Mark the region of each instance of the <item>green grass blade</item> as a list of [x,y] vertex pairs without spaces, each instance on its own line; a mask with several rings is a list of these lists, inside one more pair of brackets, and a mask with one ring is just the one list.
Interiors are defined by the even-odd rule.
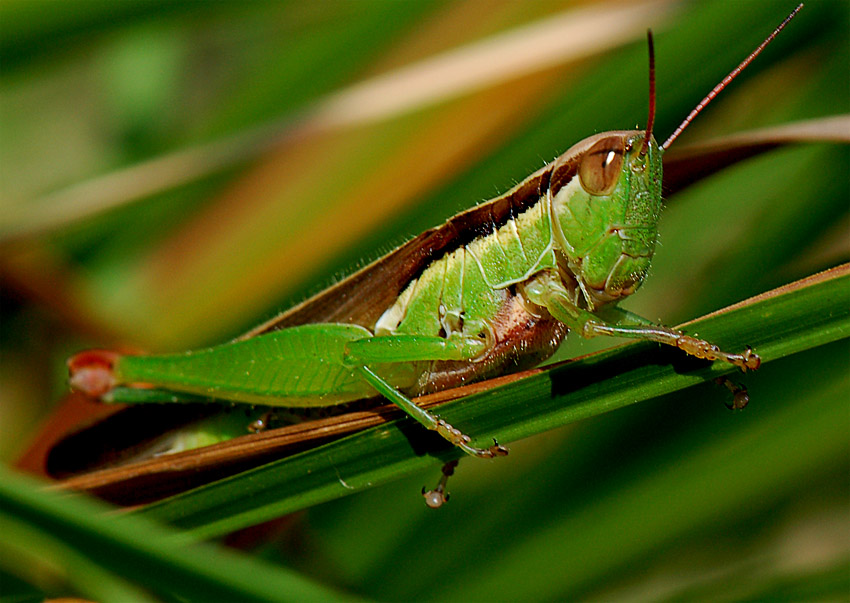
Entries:
[[[705,417],[705,428],[686,432],[676,446],[662,446],[642,462],[631,464],[622,448],[611,455],[632,472],[620,473],[617,466],[603,465],[609,476],[583,491],[581,478],[563,490],[563,499],[541,500],[540,496],[509,500],[516,516],[536,512],[547,518],[511,540],[511,546],[496,550],[474,568],[474,576],[454,576],[449,570],[435,597],[448,593],[460,600],[495,592],[509,600],[526,597],[536,600],[583,600],[593,591],[602,600],[620,600],[612,586],[630,575],[634,580],[648,564],[655,571],[665,570],[662,578],[643,577],[655,590],[648,600],[664,599],[673,585],[687,583],[690,574],[685,568],[701,565],[700,552],[714,565],[699,576],[706,581],[718,569],[724,576],[701,594],[698,581],[672,598],[680,600],[766,600],[758,595],[760,584],[768,594],[772,582],[790,579],[796,573],[771,560],[771,553],[796,540],[799,548],[806,540],[784,526],[784,518],[775,518],[777,527],[760,536],[759,552],[735,550],[734,537],[749,531],[757,532],[774,507],[799,488],[830,480],[847,483],[837,474],[849,451],[846,432],[847,405],[842,394],[849,384],[846,373],[835,380],[837,368],[826,361],[831,354],[847,353],[847,346],[839,344],[771,363],[765,369],[774,382],[761,390],[765,397],[751,415]],[[809,529],[846,531],[846,521],[820,516],[817,510],[800,513],[798,521]],[[376,576],[369,576],[377,587],[398,594],[418,585],[397,584],[378,587]],[[843,556],[840,551],[823,552],[821,570]],[[689,537],[695,541],[686,549],[691,559],[668,559],[681,554],[681,542]],[[798,392],[788,400],[779,403],[781,390]],[[584,459],[588,471],[600,471],[592,459]],[[698,538],[705,529],[712,530],[715,540]],[[562,563],[547,563],[555,550]],[[703,390],[698,400],[710,400],[710,391]],[[797,371],[810,377],[811,382],[800,382]],[[831,585],[833,596],[842,592]],[[532,575],[536,578],[529,584],[526,577]]]
[[[385,482],[458,454],[405,419],[387,425],[373,428],[309,452],[291,457],[154,504],[140,513],[178,525],[200,537],[221,534]],[[620,347],[571,362],[556,365],[543,372],[489,391],[441,406],[440,415],[483,441],[492,436],[505,443],[685,388],[735,371],[731,367],[692,361],[673,350],[662,349],[650,344],[638,343]],[[750,344],[758,350],[766,363],[850,336],[850,273],[845,265],[687,324],[686,329],[734,350]]]
[[[100,600],[149,600],[151,592],[163,597],[187,600],[294,600],[332,600],[342,598],[340,594],[314,584],[292,572],[209,545],[189,545],[182,535],[141,517],[108,515],[111,507],[80,495],[47,491],[37,482],[0,468],[0,523],[5,537],[0,543],[0,557],[7,568],[25,541],[27,555],[48,567],[61,568],[74,574],[72,582],[79,592]],[[143,589],[132,587],[129,583],[143,584]]]

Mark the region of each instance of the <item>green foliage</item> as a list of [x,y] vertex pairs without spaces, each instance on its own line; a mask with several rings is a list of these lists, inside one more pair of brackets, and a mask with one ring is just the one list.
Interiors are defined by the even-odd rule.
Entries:
[[[82,2],[56,6],[31,0],[0,4],[0,115],[2,358],[0,365],[0,453],[10,462],[65,389],[64,357],[85,346],[179,350],[225,340],[393,245],[508,187],[591,132],[642,125],[646,114],[646,51],[641,32],[651,23],[656,35],[659,137],[666,136],[702,96],[791,10],[768,1],[679,4],[668,18],[658,13],[612,48],[428,104],[423,91],[411,110],[341,127],[330,125],[335,90],[550,15],[564,7],[550,3],[397,3],[392,1],[299,3]],[[491,462],[463,461],[449,484],[452,501],[437,513],[424,508],[418,488],[436,482],[440,462],[454,455],[405,421],[367,431],[140,511],[144,517],[116,517],[99,504],[44,490],[3,471],[1,517],[2,584],[104,600],[331,597],[338,591],[375,599],[826,599],[847,597],[850,560],[846,276],[837,277],[697,324],[698,334],[735,347],[751,343],[769,362],[743,377],[752,401],[743,413],[723,409],[728,392],[707,382],[719,369],[674,362],[652,346],[634,345],[595,355],[447,406],[444,415],[477,437],[511,441],[511,456]],[[787,147],[741,163],[666,200],[659,245],[646,285],[626,305],[635,312],[672,325],[848,261],[848,147],[817,144]],[[697,121],[676,145],[757,127],[850,112],[846,1],[810,1],[789,28]],[[245,555],[188,542],[305,508],[285,525],[265,526],[267,544],[241,542]],[[599,343],[570,340],[554,361],[594,351]],[[613,26],[590,31],[592,40],[608,39]],[[48,569],[35,577],[23,565]]]
[[181,534],[141,518],[110,515],[108,506],[75,494],[51,492],[34,480],[0,469],[0,522],[4,535],[0,556],[5,567],[10,567],[50,591],[62,593],[69,586],[79,592],[100,600],[147,601],[156,596],[171,599],[194,600],[330,600],[342,597],[325,588],[315,585],[293,573],[212,545],[189,545]]

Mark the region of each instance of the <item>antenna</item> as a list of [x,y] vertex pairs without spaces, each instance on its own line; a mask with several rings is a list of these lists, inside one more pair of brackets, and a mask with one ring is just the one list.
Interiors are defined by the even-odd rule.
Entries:
[[654,43],[652,29],[647,29],[647,37],[649,57],[649,110],[646,128],[646,132],[640,152],[640,156],[644,156],[648,150],[650,137],[651,137],[654,124],[656,108],[655,75],[655,62]]
[[691,112],[672,134],[661,146],[661,150],[667,150],[672,143],[693,120],[742,70],[748,66],[802,8],[804,4],[800,3],[792,12],[753,52],[732,71],[717,85],[705,97]]

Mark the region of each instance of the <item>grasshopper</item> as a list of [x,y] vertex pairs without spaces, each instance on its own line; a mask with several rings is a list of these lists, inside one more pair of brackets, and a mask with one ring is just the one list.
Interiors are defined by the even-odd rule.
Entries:
[[[752,349],[730,354],[711,343],[650,322],[618,308],[616,303],[635,292],[647,276],[655,249],[661,207],[662,155],[695,117],[763,49],[800,10],[800,4],[767,39],[705,97],[662,145],[653,136],[655,98],[653,41],[649,31],[649,114],[645,130],[606,131],[586,138],[504,194],[451,218],[348,277],[340,284],[309,299],[230,343],[202,350],[170,355],[127,355],[98,349],[79,353],[68,360],[71,388],[110,402],[195,400],[199,395],[219,401],[294,408],[328,407],[376,395],[384,396],[425,427],[434,431],[472,457],[491,458],[508,454],[499,443],[477,448],[468,435],[412,401],[417,396],[536,365],[552,355],[570,330],[583,337],[612,336],[651,341],[671,346],[699,359],[728,362],[744,371],[757,369],[762,361]],[[380,297],[385,303],[367,308],[338,291],[365,286],[382,289]],[[136,394],[152,386],[165,391],[163,396]],[[739,407],[746,394],[729,384]],[[444,479],[433,496],[443,500]]]

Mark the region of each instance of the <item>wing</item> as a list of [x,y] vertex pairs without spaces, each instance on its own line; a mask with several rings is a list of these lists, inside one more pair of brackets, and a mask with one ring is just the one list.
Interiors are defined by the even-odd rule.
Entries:
[[550,163],[533,174],[505,194],[454,216],[442,225],[428,230],[339,282],[245,334],[242,338],[252,337],[266,332],[308,323],[329,322],[357,324],[371,329],[386,308],[392,304],[407,284],[434,260],[502,224],[510,217],[535,203],[548,188],[552,167]]
[[572,147],[558,158],[529,176],[506,193],[454,216],[440,226],[428,230],[339,282],[243,335],[239,339],[251,337],[271,331],[308,323],[333,322],[356,324],[371,329],[381,315],[396,299],[406,285],[434,260],[483,234],[488,234],[514,216],[528,209],[546,193],[552,183],[562,183],[574,177],[582,154],[602,137],[624,132],[605,132],[587,138]]

